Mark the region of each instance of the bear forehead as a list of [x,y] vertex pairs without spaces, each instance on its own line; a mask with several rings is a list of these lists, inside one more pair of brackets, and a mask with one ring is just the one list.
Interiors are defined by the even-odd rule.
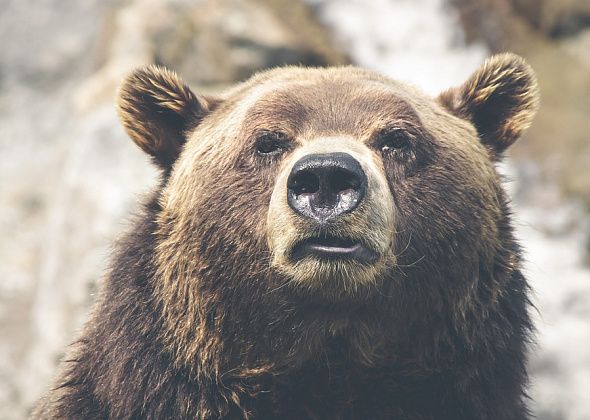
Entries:
[[255,77],[244,85],[237,88],[228,97],[234,111],[241,115],[242,127],[247,131],[281,128],[302,133],[308,130],[330,133],[343,132],[360,134],[366,131],[399,122],[408,125],[421,126],[417,109],[426,108],[434,101],[411,87],[366,70],[346,67],[342,68],[312,69],[292,68],[277,70]]

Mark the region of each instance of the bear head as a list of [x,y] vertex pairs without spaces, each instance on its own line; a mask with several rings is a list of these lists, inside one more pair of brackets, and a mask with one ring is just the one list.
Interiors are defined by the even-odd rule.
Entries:
[[[133,141],[154,160],[163,172],[157,219],[154,287],[170,329],[170,340],[184,343],[184,353],[189,354],[200,333],[196,325],[217,324],[233,310],[242,321],[263,318],[267,312],[323,307],[331,329],[345,328],[347,314],[362,306],[367,313],[382,310],[401,313],[422,305],[421,314],[452,312],[458,318],[477,305],[483,313],[502,291],[504,273],[517,263],[504,194],[494,164],[530,124],[538,106],[538,89],[533,71],[522,59],[509,53],[492,57],[463,84],[432,98],[415,88],[369,71],[352,67],[332,68],[285,67],[263,72],[217,96],[195,95],[173,72],[154,65],[132,72],[120,89],[118,107],[123,124]],[[269,315],[267,326],[277,321]]]

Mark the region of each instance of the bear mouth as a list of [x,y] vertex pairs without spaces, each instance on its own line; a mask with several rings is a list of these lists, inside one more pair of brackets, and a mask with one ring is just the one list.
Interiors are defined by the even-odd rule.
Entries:
[[340,238],[333,236],[320,236],[306,239],[298,243],[293,249],[292,256],[294,260],[299,260],[308,257],[312,257],[323,260],[353,260],[362,263],[369,264],[375,262],[379,256],[376,253],[365,246],[360,241],[350,238]]

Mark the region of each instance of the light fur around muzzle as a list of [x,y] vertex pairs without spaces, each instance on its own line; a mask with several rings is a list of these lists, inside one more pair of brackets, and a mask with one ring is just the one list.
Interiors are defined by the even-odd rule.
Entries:
[[[391,246],[394,236],[394,212],[393,199],[381,161],[370,149],[355,139],[345,136],[335,136],[318,138],[306,141],[284,164],[280,171],[272,195],[267,219],[269,248],[272,252],[272,266],[294,282],[296,286],[314,290],[320,289],[332,294],[331,290],[335,293],[355,293],[359,287],[375,282],[383,268],[396,262]],[[348,153],[360,163],[367,176],[368,186],[366,196],[355,211],[341,216],[327,227],[322,228],[321,233],[344,238],[353,238],[379,255],[377,261],[369,265],[349,260],[339,260],[329,261],[308,257],[294,262],[290,257],[291,253],[296,244],[319,233],[317,225],[294,212],[287,203],[287,179],[295,163],[304,156],[335,152]]]

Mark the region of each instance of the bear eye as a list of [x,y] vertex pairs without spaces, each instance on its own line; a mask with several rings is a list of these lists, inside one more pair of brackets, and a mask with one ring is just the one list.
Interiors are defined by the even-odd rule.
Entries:
[[257,137],[256,142],[256,152],[261,155],[276,155],[282,153],[287,147],[286,139],[287,137],[285,133],[277,131],[278,132],[267,132],[263,133]]
[[406,149],[410,144],[409,138],[407,134],[401,129],[387,129],[382,131],[378,134],[377,147],[384,153]]

